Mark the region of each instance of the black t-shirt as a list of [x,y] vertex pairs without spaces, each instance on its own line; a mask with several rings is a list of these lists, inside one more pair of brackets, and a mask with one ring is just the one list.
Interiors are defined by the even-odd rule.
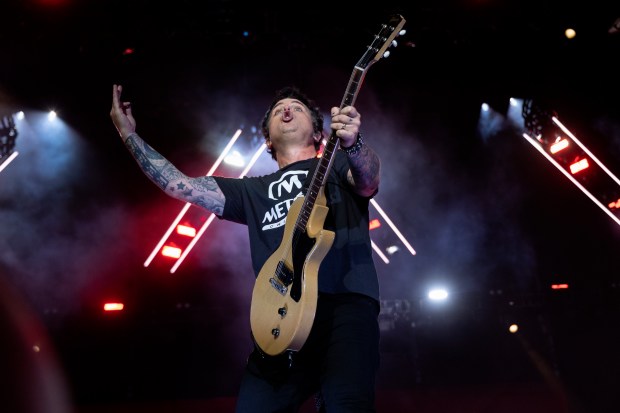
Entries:
[[[354,193],[347,181],[348,161],[343,153],[337,151],[334,155],[333,164],[324,188],[329,210],[323,228],[336,232],[332,247],[322,261],[319,269],[318,280],[319,291],[327,293],[342,293],[351,292],[363,294],[379,300],[379,289],[377,275],[373,260],[369,231],[368,197],[362,197]],[[303,186],[306,180],[310,180],[319,158],[312,158],[307,160],[295,162],[271,174],[262,176],[238,178],[213,177],[226,197],[224,210],[220,218],[247,225],[249,234],[253,268],[257,276],[267,258],[281,245],[288,212],[294,200],[304,194]]]

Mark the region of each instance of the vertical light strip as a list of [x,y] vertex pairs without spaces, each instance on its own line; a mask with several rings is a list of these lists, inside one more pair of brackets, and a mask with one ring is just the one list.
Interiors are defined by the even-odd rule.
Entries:
[[389,218],[386,213],[385,213],[374,199],[370,199],[372,204],[377,210],[388,224],[403,243],[405,245],[412,255],[416,255],[416,252],[395,225]]
[[[169,237],[191,205],[190,203],[186,203],[184,206],[163,236],[146,260],[143,265],[146,267],[150,264],[156,255],[161,249],[163,245]],[[241,134],[242,129],[238,129],[213,165],[207,173],[206,176],[212,175],[213,173],[221,163]]]
[[[204,233],[215,217],[215,214],[212,213],[202,226],[195,237],[191,241],[177,260],[171,269],[169,273],[174,273],[198,241],[199,239]],[[247,166],[239,176],[239,178],[244,177],[253,166],[267,146],[263,143],[253,156]]]
[[611,211],[598,201],[599,200],[595,197],[572,176],[560,165],[539,145],[537,141],[528,135],[529,134],[524,133],[523,136],[525,138],[543,155],[561,172],[572,182],[602,210],[608,215],[617,223],[620,225],[620,219],[611,212]]
[[240,175],[240,178],[245,176],[248,172],[254,165],[255,164],[262,153],[266,148],[267,147],[265,143],[263,143],[253,156],[247,166],[244,170]]
[[574,135],[555,117],[552,117],[552,121],[558,125],[562,131],[571,137],[571,139],[575,141],[596,163],[620,186],[620,180],[599,161]]
[[1,164],[0,165],[0,172],[7,167],[9,163],[11,163],[12,160],[18,156],[18,152],[16,151],[15,151]]
[[371,244],[373,249],[380,257],[384,262],[385,264],[389,264],[390,261],[389,260],[383,253],[379,247],[371,240]]
[[206,176],[209,176],[213,174],[216,169],[217,169],[232,147],[241,134],[242,133],[242,129],[238,129],[233,136],[229,142],[211,168],[207,173]]

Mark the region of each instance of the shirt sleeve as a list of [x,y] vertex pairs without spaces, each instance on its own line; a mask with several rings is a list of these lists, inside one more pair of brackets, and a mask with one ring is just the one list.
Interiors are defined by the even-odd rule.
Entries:
[[223,211],[221,215],[218,215],[218,218],[227,220],[243,224],[247,224],[247,221],[244,210],[245,190],[244,180],[239,178],[217,177],[213,177],[223,193],[225,197],[225,203]]

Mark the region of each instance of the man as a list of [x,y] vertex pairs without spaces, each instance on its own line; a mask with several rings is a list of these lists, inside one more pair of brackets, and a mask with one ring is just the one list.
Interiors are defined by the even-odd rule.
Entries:
[[[368,204],[379,188],[380,161],[375,152],[364,142],[360,133],[361,116],[354,106],[331,108],[331,128],[339,139],[341,150],[333,154],[333,161],[325,185],[328,212],[323,226],[336,234],[331,247],[320,264],[316,313],[308,337],[299,351],[290,351],[274,356],[265,354],[259,346],[250,354],[238,397],[236,412],[295,412],[311,396],[319,392],[320,402],[328,412],[374,412],[375,377],[379,361],[379,287],[370,244]],[[248,225],[253,268],[257,276],[265,262],[283,241],[286,215],[294,199],[302,195],[305,188],[298,184],[310,179],[318,160],[318,152],[324,135],[322,114],[312,101],[295,88],[287,87],[277,92],[262,121],[262,130],[268,150],[280,168],[275,173],[259,177],[231,178],[211,176],[188,177],[158,153],[137,135],[130,103],[121,101],[122,86],[114,84],[111,117],[124,143],[147,177],[172,197],[204,208],[223,219]]]

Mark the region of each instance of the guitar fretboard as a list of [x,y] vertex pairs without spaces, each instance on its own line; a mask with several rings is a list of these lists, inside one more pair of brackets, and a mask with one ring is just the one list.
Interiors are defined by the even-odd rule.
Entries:
[[[339,138],[333,130],[324,147],[323,151],[313,175],[303,204],[295,226],[296,230],[304,231],[320,190],[325,183],[333,162],[333,155],[339,147]],[[351,76],[342,102],[340,108],[354,105],[366,71],[359,68],[355,67]]]
[[[350,77],[340,108],[354,105],[368,68],[382,57],[387,49],[398,35],[405,22],[401,15],[393,15],[388,24],[382,25],[382,29],[374,38],[372,44],[368,46],[365,53],[355,66]],[[321,157],[312,177],[303,203],[295,225],[295,232],[304,231],[321,189],[325,183],[333,162],[333,155],[339,147],[339,138],[333,130],[326,143]]]

